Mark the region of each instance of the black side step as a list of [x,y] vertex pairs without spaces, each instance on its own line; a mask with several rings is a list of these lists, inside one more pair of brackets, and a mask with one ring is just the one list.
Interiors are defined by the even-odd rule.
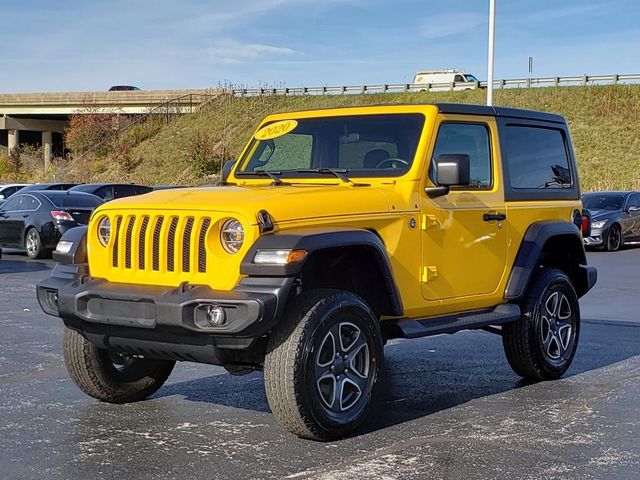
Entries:
[[477,329],[481,329],[493,325],[498,325],[518,320],[522,314],[519,306],[515,304],[501,304],[492,309],[458,314],[439,317],[431,317],[427,319],[417,320],[398,320],[394,323],[401,330],[403,338],[415,338],[434,335],[455,333],[462,330]]

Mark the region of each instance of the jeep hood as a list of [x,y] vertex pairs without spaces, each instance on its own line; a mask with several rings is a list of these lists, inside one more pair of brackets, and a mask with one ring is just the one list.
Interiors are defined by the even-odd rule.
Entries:
[[215,211],[240,214],[253,224],[257,223],[256,215],[259,210],[267,210],[275,222],[283,222],[301,219],[389,212],[390,208],[388,199],[382,191],[374,187],[368,186],[324,185],[310,185],[298,184],[294,186],[238,186],[204,187],[158,191],[138,196],[124,198],[109,202],[99,207],[98,211],[159,210]]

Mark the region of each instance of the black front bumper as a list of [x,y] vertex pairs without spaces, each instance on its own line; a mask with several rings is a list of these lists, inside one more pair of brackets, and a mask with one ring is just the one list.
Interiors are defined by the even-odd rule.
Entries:
[[[103,279],[90,278],[86,264],[57,265],[51,276],[37,285],[37,297],[45,313],[61,317],[67,327],[80,331],[89,340],[101,347],[149,356],[212,363],[224,363],[220,349],[241,350],[250,349],[261,336],[271,329],[281,316],[294,280],[292,277],[270,278],[244,278],[233,291],[216,291],[206,286],[182,285],[176,288],[111,283]],[[218,307],[224,311],[225,323],[214,327],[208,320],[208,309]]]

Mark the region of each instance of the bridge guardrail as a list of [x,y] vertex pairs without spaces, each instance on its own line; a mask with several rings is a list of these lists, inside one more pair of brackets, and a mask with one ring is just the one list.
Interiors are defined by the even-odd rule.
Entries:
[[[365,85],[337,86],[305,87],[251,88],[234,88],[229,90],[235,96],[301,95],[330,95],[376,93],[396,93],[422,91],[450,91],[464,89],[487,88],[487,81],[480,82],[426,83],[417,84],[413,83],[404,84],[400,83]],[[494,88],[519,88],[601,85],[610,84],[631,84],[640,83],[640,74],[612,74],[610,75],[591,75],[556,77],[546,77],[497,80],[493,82]]]

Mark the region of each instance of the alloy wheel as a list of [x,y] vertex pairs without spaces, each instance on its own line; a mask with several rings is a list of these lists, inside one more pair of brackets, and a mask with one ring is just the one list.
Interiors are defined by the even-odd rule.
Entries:
[[564,293],[558,291],[554,291],[547,297],[542,306],[540,316],[540,338],[545,356],[552,362],[561,362],[564,357],[571,349],[574,339],[573,314],[569,300]]
[[607,246],[609,251],[615,251],[619,249],[621,245],[621,232],[620,228],[615,225],[610,229],[607,239]]
[[34,257],[38,254],[39,246],[40,241],[38,233],[33,227],[27,234],[26,243],[26,249],[27,253],[30,257]]
[[370,353],[366,337],[357,325],[343,321],[335,324],[327,331],[320,343],[315,359],[315,383],[323,406],[331,412],[340,413],[348,411],[362,398],[372,380],[373,370],[370,364]]

